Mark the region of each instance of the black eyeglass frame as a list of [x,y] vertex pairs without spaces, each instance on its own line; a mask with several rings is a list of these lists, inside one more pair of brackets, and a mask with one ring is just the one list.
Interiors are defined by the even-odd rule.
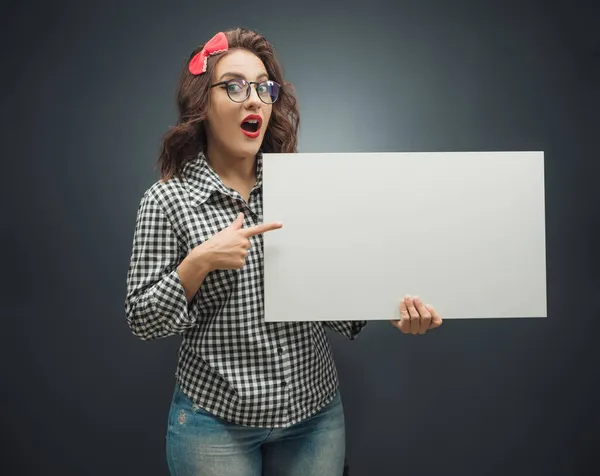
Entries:
[[[225,86],[224,88],[230,100],[236,103],[243,103],[249,98],[251,90],[252,85],[256,85],[256,87],[262,84],[269,83],[273,83],[278,86],[279,90],[281,90],[281,85],[275,81],[271,80],[266,80],[258,82],[254,81],[247,81],[242,78],[232,78],[232,79],[221,81],[211,85],[210,88],[221,86]],[[248,84],[248,86],[245,98],[242,100],[234,100],[231,96],[229,91],[227,87],[230,83],[242,81]],[[274,104],[279,98],[279,93],[276,99],[272,102],[267,102],[262,98],[260,94],[257,94],[260,100],[264,103],[270,105]]]

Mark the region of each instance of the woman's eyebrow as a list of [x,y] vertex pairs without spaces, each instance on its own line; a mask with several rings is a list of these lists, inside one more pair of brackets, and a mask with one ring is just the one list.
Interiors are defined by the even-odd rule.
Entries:
[[[242,78],[248,80],[248,79],[244,74],[237,72],[227,72],[223,74],[222,74],[219,80],[221,80],[226,77],[230,76],[231,77],[235,77]],[[257,80],[258,79],[268,78],[268,73],[264,72],[257,76]]]

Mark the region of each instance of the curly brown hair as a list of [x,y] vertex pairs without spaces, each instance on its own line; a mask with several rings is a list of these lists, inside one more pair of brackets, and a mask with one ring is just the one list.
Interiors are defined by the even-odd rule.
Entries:
[[[195,76],[188,71],[188,64],[192,57],[203,48],[204,43],[195,48],[183,65],[177,92],[177,101],[179,116],[177,124],[169,129],[162,139],[161,149],[157,163],[161,179],[165,181],[173,177],[180,177],[185,164],[196,157],[206,144],[206,134],[204,126],[210,97],[209,89],[213,79],[216,61],[229,52],[222,53],[208,57],[206,74]],[[281,66],[276,58],[273,46],[258,32],[242,28],[235,28],[224,32],[228,41],[229,49],[245,49],[257,55],[264,64],[270,79],[281,84],[278,100],[274,103],[271,116],[260,150],[266,153],[287,153],[296,152],[299,123],[299,112],[292,84],[284,80]]]

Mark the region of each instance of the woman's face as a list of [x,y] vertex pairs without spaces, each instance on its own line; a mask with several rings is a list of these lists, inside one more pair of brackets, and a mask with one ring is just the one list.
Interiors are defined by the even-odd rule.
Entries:
[[[256,85],[252,85],[250,89],[250,95],[244,102],[234,102],[228,95],[228,89],[232,98],[242,100],[244,96],[240,82],[217,86],[210,89],[210,99],[207,122],[207,145],[213,150],[218,149],[220,153],[239,158],[251,158],[256,155],[261,145],[270,119],[273,105],[265,103],[259,98]],[[234,50],[223,57],[217,62],[213,80],[211,84],[232,79],[243,79],[249,82],[254,81],[258,82],[269,79],[264,64],[257,56],[247,50]]]

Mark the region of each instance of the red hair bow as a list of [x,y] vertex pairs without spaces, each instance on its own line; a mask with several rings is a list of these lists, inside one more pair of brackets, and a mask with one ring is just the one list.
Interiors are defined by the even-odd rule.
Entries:
[[196,54],[191,60],[188,66],[190,73],[194,75],[199,75],[206,72],[207,62],[208,57],[215,54],[227,51],[228,49],[228,43],[227,38],[223,32],[219,32],[205,44],[201,51]]

